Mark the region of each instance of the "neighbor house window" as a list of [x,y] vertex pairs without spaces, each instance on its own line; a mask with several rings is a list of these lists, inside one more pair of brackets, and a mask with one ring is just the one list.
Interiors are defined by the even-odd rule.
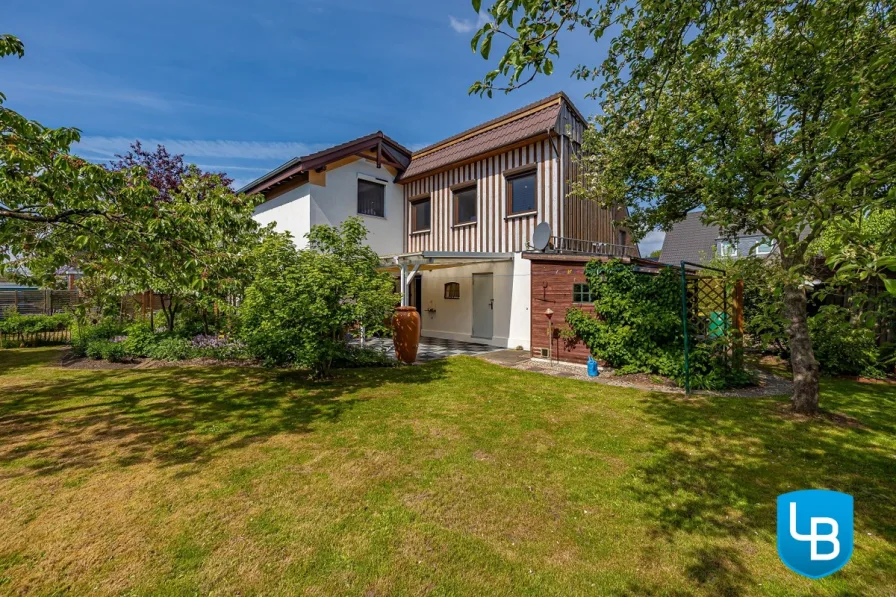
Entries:
[[454,214],[455,224],[462,224],[476,222],[477,218],[477,190],[475,185],[459,189],[454,191]]
[[721,241],[719,244],[719,256],[724,257],[738,257],[738,247],[737,243],[728,241]]
[[380,217],[385,217],[385,211],[384,207],[385,199],[385,185],[380,183],[359,179],[358,182],[358,203],[357,214]]
[[773,250],[773,244],[767,240],[763,240],[758,242],[752,249],[754,254],[760,256],[766,256],[770,254]]
[[431,197],[426,197],[411,201],[411,231],[414,232],[426,231],[430,229],[431,225]]
[[536,172],[532,170],[527,172],[512,175],[507,177],[508,213],[513,214],[524,213],[536,210]]
[[589,285],[585,283],[575,283],[573,286],[573,303],[591,303],[595,301],[591,293]]
[[459,283],[455,282],[449,282],[444,285],[444,299],[460,299],[460,287]]

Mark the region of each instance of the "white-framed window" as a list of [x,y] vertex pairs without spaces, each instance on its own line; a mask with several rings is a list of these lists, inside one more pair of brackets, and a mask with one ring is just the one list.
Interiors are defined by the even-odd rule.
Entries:
[[719,241],[718,249],[718,253],[720,257],[729,257],[729,258],[738,256],[738,245],[736,242],[726,241]]
[[767,239],[762,239],[753,246],[752,251],[755,255],[760,256],[765,256],[769,255],[773,251],[774,247],[773,243]]
[[385,217],[385,184],[369,180],[362,178],[358,178],[357,209],[357,214],[379,217]]

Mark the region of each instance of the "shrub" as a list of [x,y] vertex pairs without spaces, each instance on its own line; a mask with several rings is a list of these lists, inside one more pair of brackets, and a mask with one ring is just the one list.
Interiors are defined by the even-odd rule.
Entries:
[[159,360],[174,361],[183,360],[193,357],[193,351],[191,342],[185,339],[172,336],[166,336],[161,339],[148,350],[146,356]]
[[112,362],[123,362],[127,355],[124,347],[121,342],[103,339],[92,339],[87,342],[85,348],[85,353],[87,357],[95,360],[99,360],[103,359]]
[[815,355],[822,372],[831,375],[862,375],[876,377],[881,375],[878,365],[880,354],[876,344],[874,332],[867,327],[852,325],[849,312],[845,307],[826,306],[821,308],[817,314],[809,318],[808,322]]
[[234,360],[246,358],[250,355],[245,345],[235,340],[219,336],[199,334],[194,337],[191,342],[194,355],[222,360]]
[[110,318],[104,318],[97,323],[92,325],[88,324],[74,325],[72,328],[71,341],[73,354],[77,356],[86,356],[87,346],[92,340],[108,340],[115,336],[120,335],[123,330],[123,326],[117,319],[109,317]]
[[[605,263],[594,260],[586,264],[585,273],[593,296],[596,317],[577,308],[568,309],[566,319],[572,334],[581,338],[593,355],[607,361],[619,374],[650,373],[670,377],[681,383],[684,378],[684,357],[679,272],[667,267],[655,275],[641,273],[616,259]],[[710,345],[697,344],[690,350],[695,356],[690,359],[691,371],[697,374],[696,388],[719,389],[752,383],[753,378],[731,359],[723,358],[729,338],[724,338]]]
[[258,248],[255,268],[256,277],[247,291],[241,307],[240,336],[253,356],[271,365],[293,365],[310,368],[315,377],[326,377],[334,360],[345,352],[345,332],[359,322],[372,327],[385,319],[398,301],[391,275],[377,271],[380,257],[363,243],[367,233],[359,218],[349,218],[338,229],[328,226],[314,226],[308,236],[308,249],[297,251],[291,237],[274,233]]
[[122,343],[125,350],[130,356],[147,356],[152,349],[162,337],[154,332],[149,324],[145,322],[139,322],[127,326],[124,330],[125,338]]

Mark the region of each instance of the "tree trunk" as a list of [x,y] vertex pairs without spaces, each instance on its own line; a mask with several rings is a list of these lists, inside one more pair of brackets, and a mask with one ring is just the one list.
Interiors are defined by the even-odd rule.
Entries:
[[795,412],[806,414],[812,414],[818,411],[819,385],[819,368],[813,352],[807,321],[807,301],[805,291],[794,283],[788,281],[783,287],[785,313],[789,322],[788,332],[790,347],[790,357],[793,375],[794,388],[792,398],[792,407]]

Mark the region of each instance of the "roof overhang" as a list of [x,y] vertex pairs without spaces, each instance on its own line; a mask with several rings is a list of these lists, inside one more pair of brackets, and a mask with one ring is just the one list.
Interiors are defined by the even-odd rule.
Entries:
[[325,170],[329,164],[352,156],[375,160],[378,168],[384,165],[394,168],[400,174],[409,166],[411,152],[387,136],[381,130],[358,139],[305,156],[294,158],[261,177],[249,183],[236,192],[251,194],[266,192],[307,172]]
[[427,271],[483,263],[509,261],[513,259],[513,253],[483,252],[422,252],[402,254],[383,257],[380,264],[380,271],[399,272],[402,266],[418,267],[418,271]]

